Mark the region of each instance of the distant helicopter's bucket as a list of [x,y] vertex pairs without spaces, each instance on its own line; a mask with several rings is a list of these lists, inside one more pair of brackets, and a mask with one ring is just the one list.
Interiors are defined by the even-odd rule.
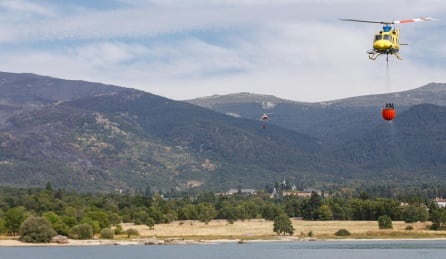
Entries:
[[394,108],[383,108],[382,111],[382,116],[384,120],[390,121],[394,119],[396,115],[396,112]]

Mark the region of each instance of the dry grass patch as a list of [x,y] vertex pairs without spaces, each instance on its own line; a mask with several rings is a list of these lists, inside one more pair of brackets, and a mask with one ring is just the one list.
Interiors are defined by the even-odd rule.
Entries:
[[132,228],[137,228],[141,236],[150,237],[209,237],[215,237],[232,239],[232,237],[253,237],[266,236],[270,237],[276,235],[273,231],[273,221],[266,221],[262,219],[254,219],[256,220],[237,221],[232,224],[229,223],[225,220],[212,220],[207,224],[197,221],[177,221],[167,224],[156,224],[153,230],[151,230],[146,226],[142,225],[138,226],[131,224],[123,224],[123,229]]
[[[122,224],[124,231],[129,228],[133,228],[137,229],[141,237],[156,237],[160,239],[170,238],[199,239],[207,240],[226,239],[257,239],[261,240],[268,239],[277,239],[282,237],[276,235],[273,231],[273,222],[262,219],[251,219],[253,220],[235,221],[232,225],[225,220],[212,220],[207,224],[197,221],[177,221],[167,224],[156,224],[153,230],[144,225]],[[313,233],[314,237],[321,239],[328,238],[340,239],[333,234],[340,229],[347,229],[352,235],[346,238],[431,238],[446,237],[446,231],[435,231],[429,230],[430,223],[419,223],[408,224],[401,221],[393,221],[393,229],[385,230],[379,229],[377,221],[308,221],[291,219],[294,229],[295,227],[294,237],[307,238],[310,231]],[[412,226],[413,230],[405,230],[408,225]]]

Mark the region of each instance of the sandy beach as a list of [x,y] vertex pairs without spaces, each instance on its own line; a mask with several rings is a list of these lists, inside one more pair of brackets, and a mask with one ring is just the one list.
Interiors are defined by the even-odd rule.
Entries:
[[[122,224],[124,230],[131,228],[137,229],[140,235],[129,238],[125,235],[118,235],[112,240],[99,239],[87,240],[75,240],[69,239],[67,244],[52,243],[44,244],[23,243],[15,239],[3,237],[0,241],[0,246],[80,246],[103,245],[131,245],[164,244],[185,244],[233,242],[276,241],[305,241],[310,239],[309,232],[313,234],[312,240],[381,239],[433,239],[446,238],[446,231],[435,231],[429,230],[430,222],[423,223],[421,222],[410,224],[400,221],[393,221],[393,229],[379,230],[377,221],[308,221],[292,219],[292,221],[295,231],[293,236],[288,236],[278,235],[273,232],[273,222],[260,219],[252,219],[254,220],[237,221],[231,224],[224,220],[213,220],[207,224],[199,221],[177,221],[167,224],[156,224],[153,230],[144,225],[136,225],[128,223]],[[340,229],[347,229],[351,234],[351,236],[340,238],[333,234]],[[405,230],[409,224],[413,229],[411,230]]]

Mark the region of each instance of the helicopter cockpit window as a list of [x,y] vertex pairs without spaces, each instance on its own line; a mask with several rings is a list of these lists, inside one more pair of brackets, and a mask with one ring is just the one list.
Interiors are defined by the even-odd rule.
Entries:
[[380,40],[382,39],[382,35],[377,34],[376,36],[375,34],[375,40],[374,38],[375,41]]
[[391,36],[389,35],[384,35],[383,38],[385,40],[391,41]]

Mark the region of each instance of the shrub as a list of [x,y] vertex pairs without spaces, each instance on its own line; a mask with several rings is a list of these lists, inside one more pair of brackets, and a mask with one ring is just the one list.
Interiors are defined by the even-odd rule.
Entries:
[[412,225],[408,225],[408,227],[407,225],[405,229],[409,231],[414,229]]
[[119,235],[119,234],[123,233],[123,229],[121,225],[119,223],[117,226],[116,224],[114,231],[115,235]]
[[390,217],[386,215],[384,215],[379,217],[378,218],[378,224],[380,229],[391,229],[393,228],[392,221]]
[[[98,233],[100,232],[101,228],[101,227],[100,223],[96,220],[94,220],[88,217],[84,217],[81,222],[81,224],[85,224],[90,225],[90,226],[92,230],[93,234]],[[106,226],[102,228],[109,227],[107,226]]]
[[126,230],[126,232],[129,238],[133,235],[139,235],[139,234],[138,230],[131,228],[130,228]]
[[82,224],[76,225],[70,229],[69,237],[73,239],[92,239],[93,237],[93,232],[92,227],[88,224],[84,224],[86,223]]
[[102,229],[100,233],[100,237],[104,239],[113,239],[114,237],[114,232],[109,228],[105,228],[103,229]]
[[352,234],[346,229],[340,229],[334,234],[337,236],[349,236]]
[[20,227],[20,231],[21,235],[20,240],[24,242],[39,243],[49,243],[53,237],[57,234],[52,227],[49,221],[42,217],[37,217],[31,216],[22,223]]

